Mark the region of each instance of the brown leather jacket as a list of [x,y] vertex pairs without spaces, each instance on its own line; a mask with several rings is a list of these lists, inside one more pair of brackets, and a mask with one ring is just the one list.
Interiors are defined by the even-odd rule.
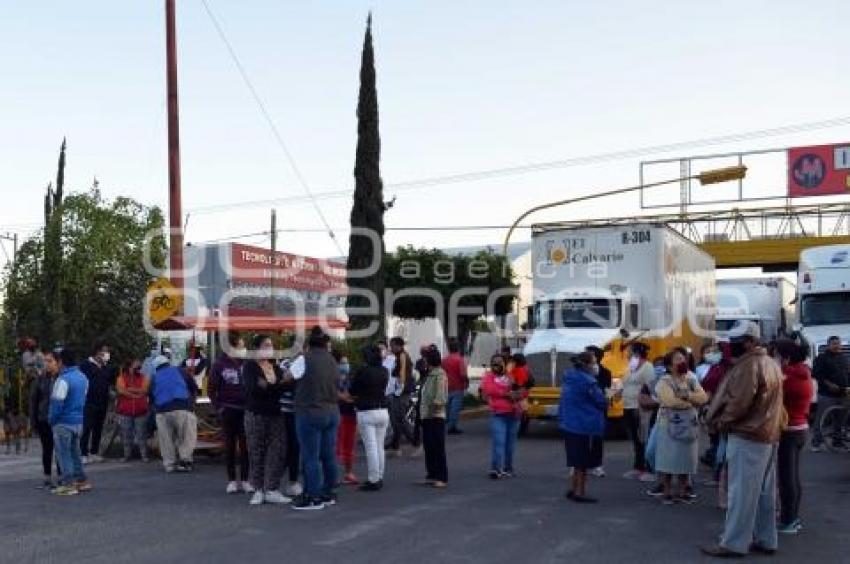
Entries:
[[738,359],[721,384],[711,403],[706,417],[709,428],[721,433],[731,433],[753,441],[765,443],[778,443],[787,418],[783,405],[782,389],[783,379],[781,369],[774,359],[769,357],[764,348],[758,348]]

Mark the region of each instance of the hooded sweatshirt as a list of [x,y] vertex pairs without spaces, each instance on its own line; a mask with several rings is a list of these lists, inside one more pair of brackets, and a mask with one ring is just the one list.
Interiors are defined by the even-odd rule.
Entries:
[[813,392],[811,373],[807,365],[801,362],[788,365],[782,368],[785,378],[783,384],[783,401],[789,420],[786,430],[804,430],[808,428],[808,418]]
[[213,365],[209,382],[208,393],[213,406],[217,409],[229,409],[244,410],[246,401],[245,396],[245,388],[242,373],[243,364],[241,360],[223,354]]

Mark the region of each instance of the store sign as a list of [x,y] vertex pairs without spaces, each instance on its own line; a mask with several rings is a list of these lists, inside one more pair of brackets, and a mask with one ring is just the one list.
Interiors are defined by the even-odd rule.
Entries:
[[850,195],[850,143],[804,147],[796,147],[788,150],[788,196],[792,198],[816,196],[842,195],[846,194]]

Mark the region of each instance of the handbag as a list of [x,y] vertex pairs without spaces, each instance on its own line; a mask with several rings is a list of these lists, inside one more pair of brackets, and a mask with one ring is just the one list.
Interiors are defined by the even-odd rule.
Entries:
[[697,439],[698,433],[698,417],[695,409],[676,410],[668,409],[667,418],[667,426],[668,434],[672,439],[688,443],[693,442]]

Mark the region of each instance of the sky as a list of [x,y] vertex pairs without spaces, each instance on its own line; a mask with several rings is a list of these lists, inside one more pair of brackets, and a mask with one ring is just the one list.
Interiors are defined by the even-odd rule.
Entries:
[[[850,3],[839,0],[714,1],[710,2],[644,1],[365,1],[304,2],[207,0],[308,185],[314,194],[353,189],[359,63],[367,12],[373,10],[382,149],[382,175],[397,203],[386,213],[387,244],[449,247],[501,243],[506,230],[395,232],[398,227],[504,225],[535,204],[637,184],[640,160],[849,141],[850,125],[701,147],[517,175],[394,191],[392,183],[641,148],[850,116],[848,67]],[[4,3],[0,20],[0,65],[4,78],[0,94],[0,231],[28,235],[40,227],[44,186],[53,178],[61,138],[68,137],[67,189],[85,191],[96,176],[105,197],[129,196],[149,205],[167,205],[164,2],[45,1]],[[317,231],[281,234],[280,249],[320,257],[340,255],[236,68],[200,0],[178,0],[178,28],[183,207],[189,213],[187,240],[196,243],[268,230],[270,206],[250,203],[275,198],[279,227]],[[642,213],[636,194],[539,213],[532,221],[617,217]],[[783,193],[784,165],[779,154],[746,183],[748,195]],[[345,251],[351,200],[348,196],[316,200]],[[653,203],[675,203],[679,188],[672,185],[647,197]],[[239,240],[268,246],[267,234]],[[514,238],[528,241],[529,231],[522,228]],[[711,194],[728,194],[729,186]]]

